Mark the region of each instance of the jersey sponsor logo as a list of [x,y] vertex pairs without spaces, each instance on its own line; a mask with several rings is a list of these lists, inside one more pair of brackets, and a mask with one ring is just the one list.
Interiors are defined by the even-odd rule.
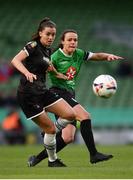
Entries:
[[72,66],[70,67],[69,67],[66,73],[66,75],[68,78],[68,80],[72,80],[73,79],[75,74],[76,74],[76,68]]
[[49,58],[48,58],[44,56],[43,59],[44,61],[49,62],[50,61]]
[[40,105],[36,104],[33,106],[37,109],[41,108],[40,107]]

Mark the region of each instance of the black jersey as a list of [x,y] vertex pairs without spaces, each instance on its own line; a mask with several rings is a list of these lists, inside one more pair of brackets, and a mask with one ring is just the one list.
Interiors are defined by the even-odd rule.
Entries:
[[20,92],[34,94],[41,94],[45,93],[46,85],[46,71],[49,65],[49,61],[51,53],[51,49],[49,48],[44,47],[39,41],[32,41],[25,45],[24,49],[28,56],[24,62],[24,66],[28,69],[28,71],[36,75],[37,76],[37,80],[34,80],[33,83],[29,82],[24,75],[21,76],[20,83],[18,90]]

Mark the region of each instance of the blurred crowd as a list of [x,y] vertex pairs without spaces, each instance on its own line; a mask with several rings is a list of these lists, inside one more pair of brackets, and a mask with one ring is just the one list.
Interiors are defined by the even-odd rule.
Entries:
[[6,111],[6,117],[3,118],[0,123],[0,136],[0,145],[3,141],[6,144],[11,144],[9,145],[18,144],[24,144],[25,142],[25,130],[18,111],[18,104],[16,98],[16,92],[17,84],[15,83],[19,77],[18,71],[14,69],[7,61],[1,60],[0,67],[0,109],[2,109]]
[[3,136],[3,138],[6,144],[12,145],[17,144],[25,144],[26,140],[25,128],[20,117],[19,112],[18,113],[16,109],[10,109],[10,110],[7,115],[3,120],[1,124]]
[[14,107],[18,106],[16,99],[16,88],[17,84],[15,84],[15,80],[17,80],[18,76],[19,76],[18,71],[11,66],[8,62],[3,60],[0,65],[0,108],[12,106]]

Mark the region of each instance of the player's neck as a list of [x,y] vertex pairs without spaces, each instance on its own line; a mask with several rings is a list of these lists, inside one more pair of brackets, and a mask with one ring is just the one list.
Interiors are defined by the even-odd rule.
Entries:
[[69,53],[66,51],[60,48],[60,51],[66,56],[72,56],[73,54],[74,53]]

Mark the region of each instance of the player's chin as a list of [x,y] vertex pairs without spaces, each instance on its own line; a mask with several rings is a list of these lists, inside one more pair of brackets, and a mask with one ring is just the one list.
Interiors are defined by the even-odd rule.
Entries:
[[48,43],[47,41],[47,46],[51,46],[53,42],[54,41],[49,41]]
[[72,53],[77,49],[75,48],[71,48],[68,50]]

